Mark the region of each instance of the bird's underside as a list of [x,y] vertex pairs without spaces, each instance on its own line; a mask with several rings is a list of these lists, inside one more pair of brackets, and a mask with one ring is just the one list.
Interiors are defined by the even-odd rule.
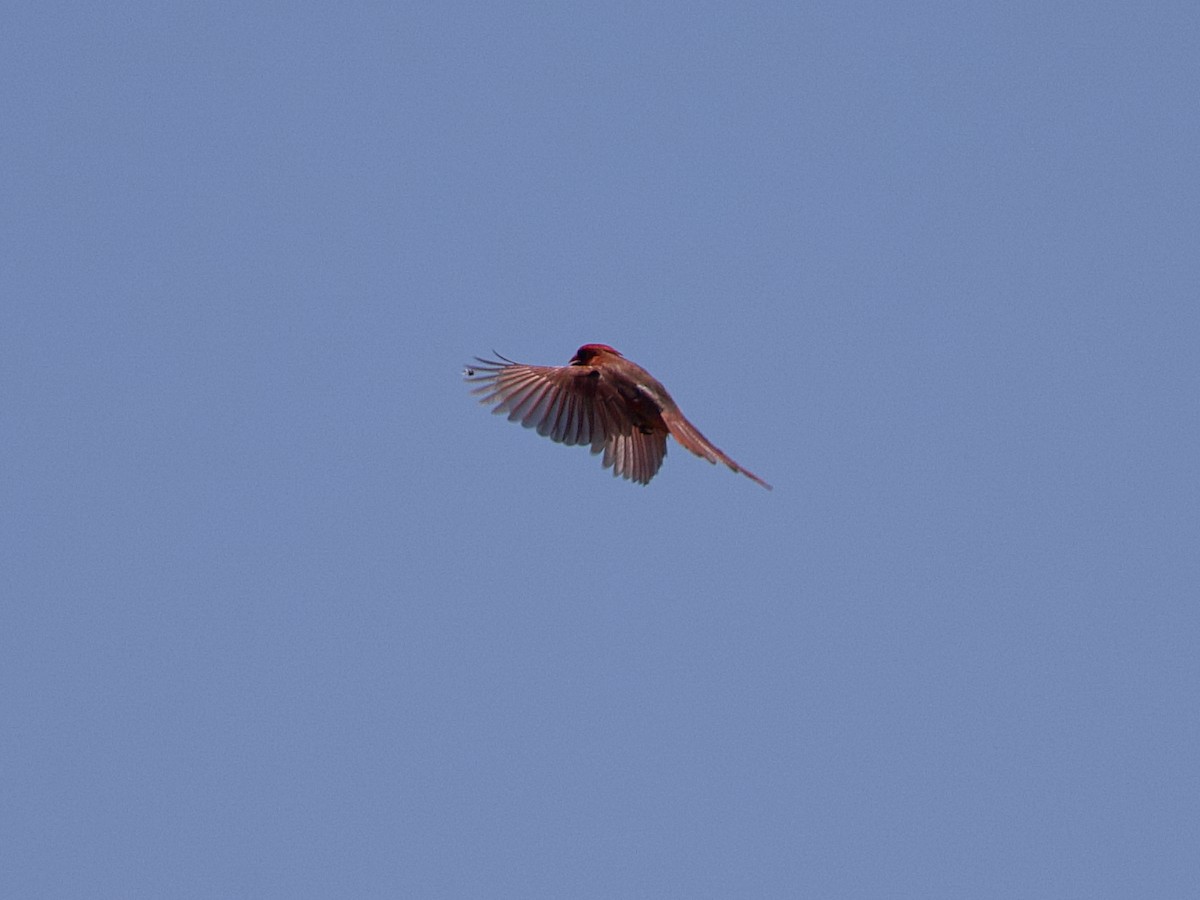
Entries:
[[667,451],[666,438],[669,433],[686,449],[714,463],[720,461],[770,490],[767,483],[732,460],[708,441],[682,414],[663,386],[639,366],[606,345],[592,344],[582,346],[566,367],[528,366],[500,357],[494,360],[479,358],[465,373],[481,403],[493,405],[493,411],[566,445],[588,445],[594,454],[603,453],[603,466],[612,468],[615,475],[646,485],[660,469]]

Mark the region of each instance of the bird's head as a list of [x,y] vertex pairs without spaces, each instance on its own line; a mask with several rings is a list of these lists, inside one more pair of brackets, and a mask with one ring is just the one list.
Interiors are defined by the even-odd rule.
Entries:
[[619,357],[623,355],[609,345],[601,344],[585,344],[578,349],[575,355],[570,361],[569,365],[589,365],[593,363],[594,358],[601,354],[611,354]]

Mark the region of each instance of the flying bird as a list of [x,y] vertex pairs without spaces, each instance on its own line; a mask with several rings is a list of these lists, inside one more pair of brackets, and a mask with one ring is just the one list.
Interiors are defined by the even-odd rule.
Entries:
[[590,445],[592,454],[604,453],[603,466],[613,468],[613,474],[646,485],[658,471],[667,452],[666,439],[669,433],[682,447],[714,464],[719,461],[770,490],[772,486],[723,453],[686,419],[663,385],[640,366],[624,358],[616,349],[604,344],[584,344],[565,367],[534,366],[517,363],[496,354],[499,359],[476,358],[478,365],[467,365],[464,374],[483,404],[495,404],[494,413],[508,413],[507,418],[565,445]]

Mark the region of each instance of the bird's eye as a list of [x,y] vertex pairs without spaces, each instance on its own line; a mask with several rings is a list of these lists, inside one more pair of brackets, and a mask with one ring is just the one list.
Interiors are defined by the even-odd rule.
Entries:
[[464,372],[465,376],[470,377],[475,376],[475,370],[469,367],[465,367]]

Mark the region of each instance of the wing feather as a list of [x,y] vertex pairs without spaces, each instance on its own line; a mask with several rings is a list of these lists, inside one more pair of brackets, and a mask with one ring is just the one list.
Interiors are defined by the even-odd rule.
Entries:
[[492,406],[495,413],[506,413],[509,421],[516,421],[557,442],[569,445],[589,445],[593,453],[600,453],[614,434],[633,430],[633,424],[610,399],[612,388],[604,384],[598,369],[590,366],[545,367],[525,365],[501,358],[493,360],[476,357],[477,364],[468,367],[466,380],[475,385],[471,392],[480,396],[480,403]]
[[741,466],[713,444],[677,409],[666,409],[662,414],[671,434],[681,446],[698,456],[714,464],[718,462],[723,463],[735,472],[743,474],[770,491],[772,486],[753,473]]
[[602,464],[616,475],[646,485],[658,471],[666,454],[666,434],[659,431],[646,433],[634,423],[620,396],[595,367],[585,366],[550,367],[525,365],[501,358],[497,360],[477,358],[478,365],[468,366],[467,377],[480,403],[491,406],[492,410],[556,442],[568,445],[588,445],[592,453],[603,454]]

